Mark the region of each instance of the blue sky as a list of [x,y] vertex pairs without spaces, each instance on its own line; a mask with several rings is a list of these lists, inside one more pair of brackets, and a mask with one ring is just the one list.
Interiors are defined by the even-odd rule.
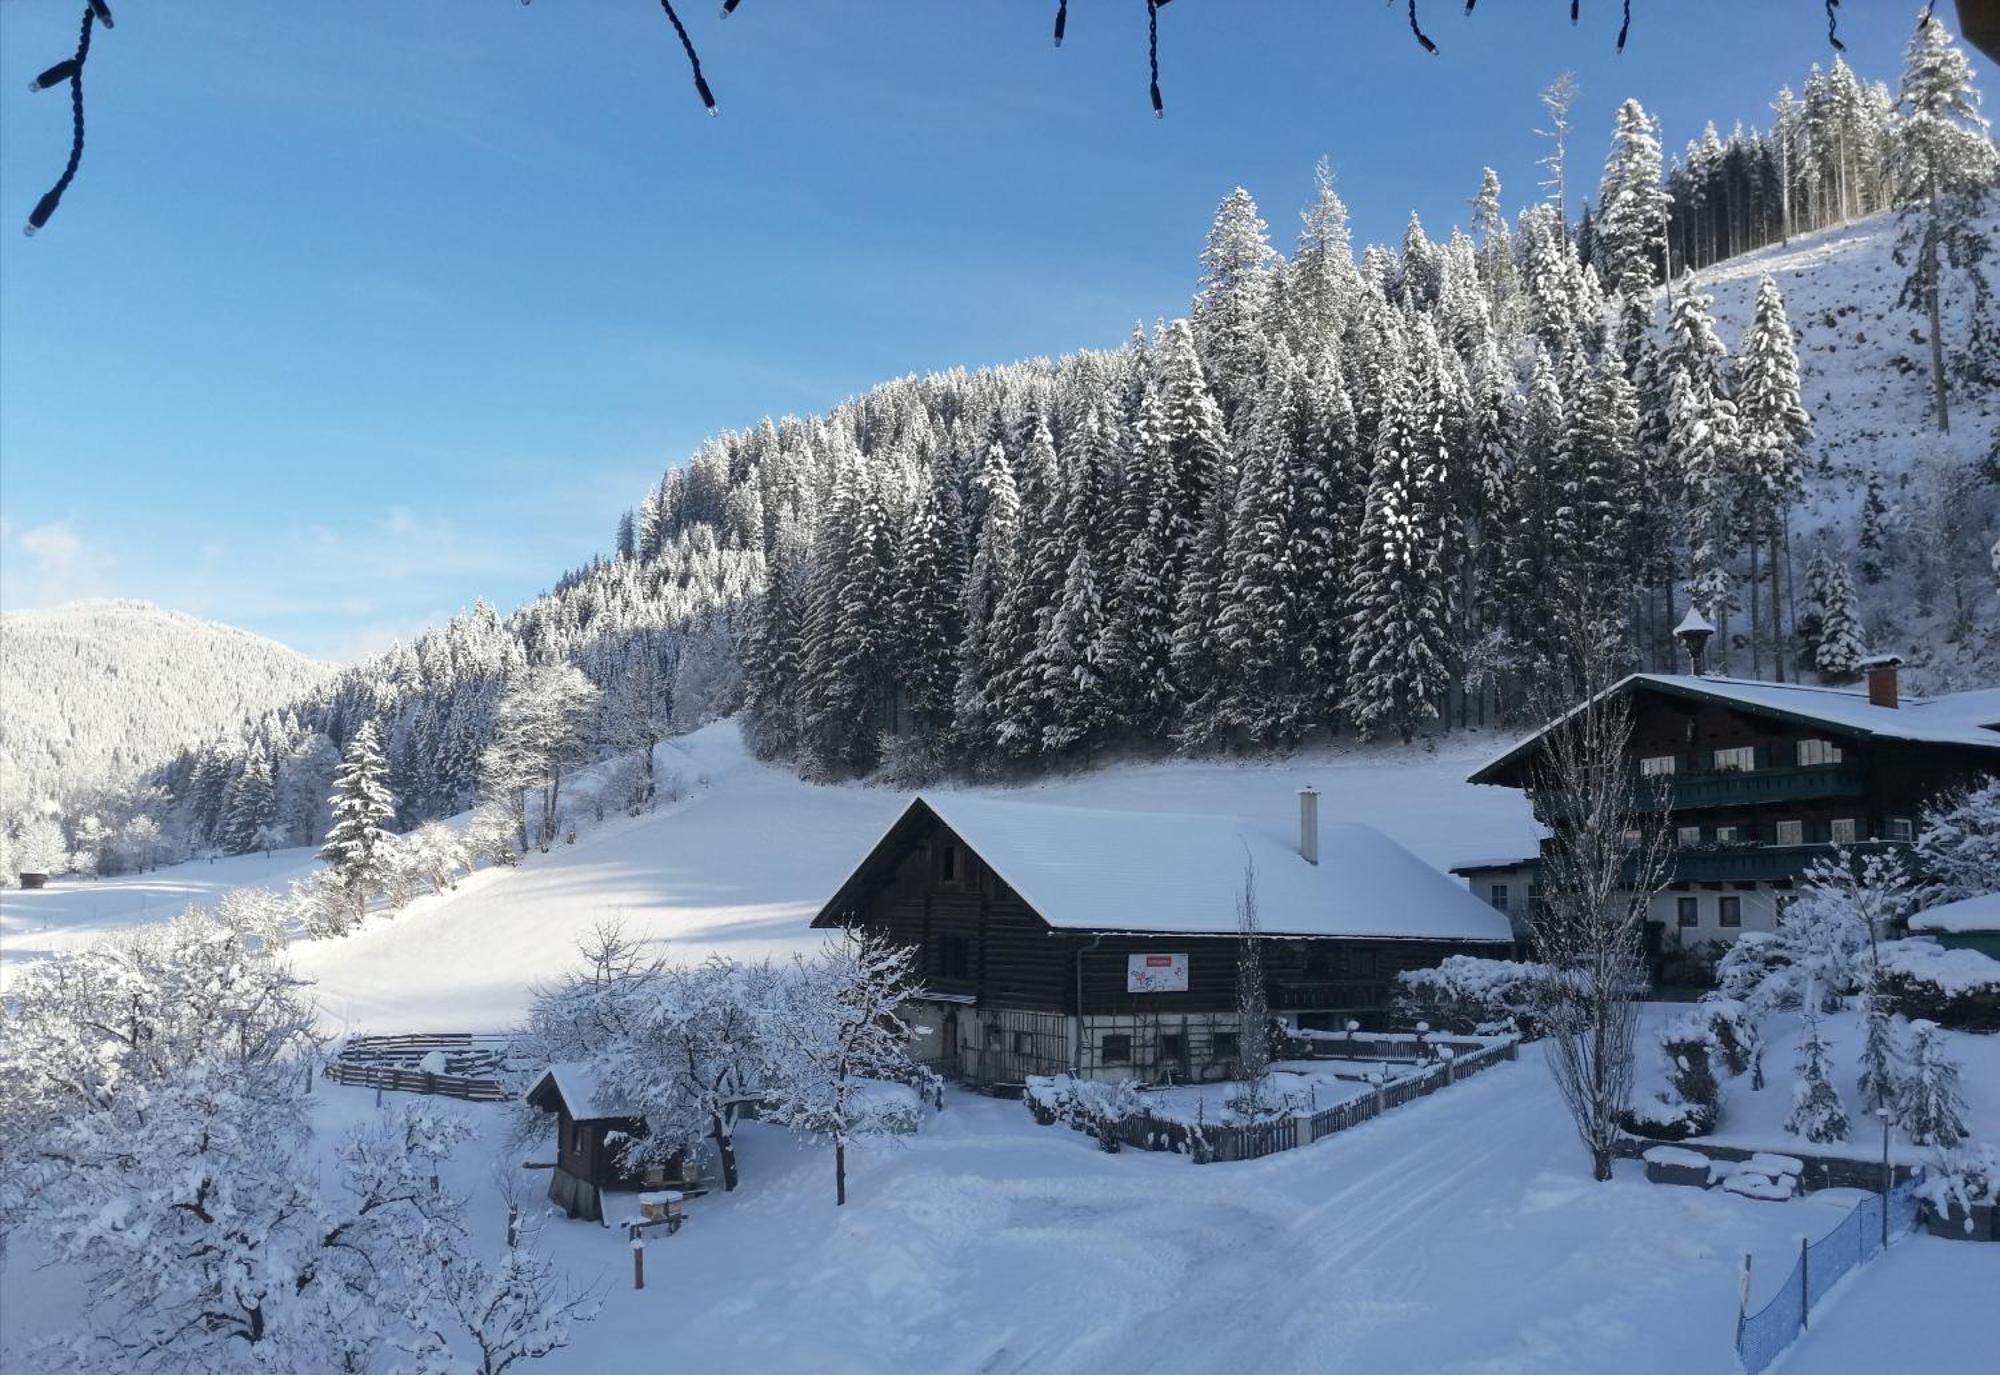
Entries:
[[[1561,0],[1492,0],[1467,19],[1456,0],[1424,0],[1435,58],[1411,41],[1400,0],[1182,0],[1161,13],[1164,122],[1146,107],[1143,5],[1136,0],[1072,0],[1068,43],[1050,47],[1051,0],[749,0],[725,23],[708,0],[683,5],[723,111],[703,116],[670,31],[652,0],[339,4],[291,0],[123,4],[89,64],[90,141],[81,175],[55,222],[31,242],[14,231],[67,153],[67,100],[23,87],[74,43],[74,0],[8,0],[0,19],[0,601],[17,608],[86,595],[138,596],[254,629],[324,657],[354,657],[484,596],[507,608],[608,544],[616,513],[705,436],[773,414],[815,411],[891,375],[1118,343],[1134,322],[1184,310],[1209,215],[1233,184],[1247,185],[1287,246],[1319,155],[1332,158],[1360,240],[1397,240],[1411,208],[1442,238],[1491,163],[1513,209],[1535,195],[1539,88],[1566,66],[1581,80],[1572,186],[1594,189],[1615,104],[1633,94],[1663,119],[1671,148],[1715,122],[1762,122],[1775,89],[1831,57],[1817,0],[1637,0],[1629,51],[1613,55],[1618,0],[1587,0],[1574,30]],[[1849,59],[1864,76],[1893,79],[1917,5],[1871,0],[1842,17]]]

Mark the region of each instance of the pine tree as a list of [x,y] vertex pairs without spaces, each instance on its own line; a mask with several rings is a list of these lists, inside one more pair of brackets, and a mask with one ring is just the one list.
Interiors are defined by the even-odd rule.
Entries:
[[1782,628],[1782,574],[1787,513],[1804,491],[1804,446],[1810,435],[1810,420],[1801,402],[1798,358],[1781,293],[1768,274],[1759,283],[1752,322],[1743,339],[1734,370],[1734,398],[1737,409],[1747,507],[1753,543],[1761,533],[1768,546],[1770,632],[1778,680],[1782,681],[1787,648]]
[[1310,357],[1343,334],[1361,284],[1354,263],[1348,211],[1335,190],[1331,166],[1324,157],[1315,166],[1315,197],[1303,216],[1303,227],[1285,275],[1285,311],[1293,350]]
[[1669,378],[1668,456],[1689,496],[1690,595],[1718,627],[1718,669],[1727,674],[1732,578],[1730,564],[1735,542],[1735,516],[1741,491],[1741,442],[1736,410],[1725,383],[1726,352],[1715,334],[1709,311],[1711,298],[1689,290],[1675,301],[1672,341],[1663,361]]
[[1951,1149],[1967,1136],[1963,1118],[1965,1105],[1958,1086],[1959,1068],[1947,1053],[1943,1034],[1934,1022],[1922,1019],[1911,1021],[1910,1064],[1901,1101],[1901,1123],[1915,1143]]
[[1815,666],[1822,677],[1837,681],[1852,677],[1867,652],[1862,636],[1845,565],[1837,561],[1830,564],[1821,601],[1821,620]]
[[1599,190],[1594,256],[1607,290],[1626,293],[1646,290],[1658,281],[1666,246],[1666,229],[1672,201],[1663,183],[1663,158],[1656,124],[1636,99],[1628,99],[1618,109],[1612,144]]
[[1275,255],[1266,237],[1266,226],[1248,192],[1238,186],[1219,205],[1202,256],[1201,286],[1193,305],[1194,330],[1225,418],[1232,421],[1251,398],[1255,365],[1261,353],[1266,311],[1270,299]]
[[1989,382],[2000,363],[2000,345],[1983,264],[1992,247],[1983,225],[1984,201],[2000,177],[2000,156],[1987,132],[1970,64],[1934,15],[1926,15],[1907,47],[1900,89],[1901,120],[1895,143],[1896,182],[1903,209],[1894,260],[1912,269],[1902,288],[1900,304],[1927,314],[1935,414],[1939,431],[1950,429],[1949,386],[1942,319],[1943,270],[1947,267],[1962,273],[1971,292],[1955,372],[1969,380]]
[[917,733],[928,738],[943,728],[951,719],[959,640],[958,611],[960,582],[934,489],[927,482],[920,489],[896,537],[895,578],[891,601],[893,663]]
[[1894,1110],[1902,1097],[1902,1086],[1906,1073],[1903,1053],[1898,1041],[1892,1002],[1875,987],[1863,994],[1861,1011],[1864,1034],[1860,1058],[1861,1071],[1857,1085],[1864,1110],[1871,1113],[1884,1108]]
[[1879,471],[1871,470],[1866,480],[1857,544],[1860,551],[1859,569],[1863,583],[1873,586],[1883,579],[1888,554],[1887,533],[1891,512],[1883,493],[1882,479]]
[[1850,1121],[1831,1080],[1831,1059],[1828,1046],[1821,1033],[1819,1019],[1808,1010],[1803,1016],[1804,1029],[1798,1046],[1793,1104],[1785,1125],[1786,1130],[1816,1143],[1845,1140],[1850,1133]]
[[1364,735],[1391,728],[1407,743],[1419,722],[1435,718],[1449,679],[1450,587],[1441,554],[1446,544],[1441,428],[1434,395],[1426,395],[1417,377],[1409,376],[1391,391],[1377,437],[1363,521],[1350,575],[1348,683],[1345,710]]
[[345,895],[355,924],[365,916],[368,900],[388,876],[388,834],[383,825],[395,814],[396,803],[386,784],[387,769],[374,722],[363,722],[346,745],[330,799],[332,825],[320,852]]
[[1080,748],[1088,750],[1115,721],[1103,672],[1105,620],[1089,547],[1078,546],[1066,571],[1061,593],[1045,632],[1043,652],[1038,656],[1044,701],[1041,750],[1058,755]]
[[273,776],[267,756],[261,751],[252,751],[232,791],[226,825],[226,843],[232,854],[245,854],[257,849],[272,849],[277,839],[277,799]]

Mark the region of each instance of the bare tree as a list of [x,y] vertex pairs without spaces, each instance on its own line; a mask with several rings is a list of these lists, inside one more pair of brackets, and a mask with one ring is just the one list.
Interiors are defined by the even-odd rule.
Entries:
[[1578,84],[1573,72],[1563,70],[1537,97],[1548,113],[1550,128],[1535,130],[1537,134],[1552,141],[1553,149],[1548,155],[1538,160],[1538,164],[1549,169],[1549,176],[1540,184],[1551,191],[1562,224],[1567,224],[1565,161],[1570,110],[1578,93]]
[[1254,863],[1246,858],[1242,891],[1237,900],[1239,943],[1236,974],[1236,1002],[1239,1019],[1239,1069],[1245,1085],[1242,1102],[1245,1112],[1254,1117],[1261,1107],[1262,1091],[1269,1064],[1269,1012],[1259,920]]
[[1551,968],[1540,1014],[1548,1030],[1546,1060],[1592,1161],[1594,1178],[1610,1179],[1612,1154],[1632,1089],[1637,992],[1643,983],[1641,939],[1649,901],[1661,885],[1667,858],[1664,797],[1642,798],[1630,755],[1631,712],[1628,694],[1613,690],[1618,640],[1609,627],[1591,624],[1577,609],[1594,604],[1587,588],[1563,587],[1556,602],[1567,610],[1557,630],[1568,660],[1555,680],[1568,686],[1544,697],[1568,696],[1576,703],[1558,717],[1556,699],[1540,703],[1556,722],[1545,733],[1529,785],[1530,799],[1553,833],[1544,846],[1542,894],[1531,925],[1538,958]]

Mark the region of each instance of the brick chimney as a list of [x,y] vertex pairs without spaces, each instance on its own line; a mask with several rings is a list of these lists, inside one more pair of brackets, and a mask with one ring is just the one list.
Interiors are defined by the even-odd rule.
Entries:
[[1300,827],[1299,849],[1302,856],[1309,864],[1317,865],[1319,861],[1319,837],[1318,808],[1319,794],[1316,789],[1309,786],[1298,790]]
[[1881,654],[1862,659],[1857,666],[1865,673],[1868,699],[1871,705],[1892,709],[1899,708],[1899,668],[1904,662],[1901,656],[1893,654]]

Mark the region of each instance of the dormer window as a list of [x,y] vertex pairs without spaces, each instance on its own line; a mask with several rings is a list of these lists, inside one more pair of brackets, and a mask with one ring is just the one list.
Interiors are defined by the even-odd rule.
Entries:
[[1754,746],[1742,746],[1714,750],[1714,768],[1719,771],[1753,771],[1756,766],[1756,751]]
[[1842,752],[1839,746],[1831,741],[1816,738],[1800,739],[1796,748],[1799,766],[1810,766],[1838,764],[1842,762]]

